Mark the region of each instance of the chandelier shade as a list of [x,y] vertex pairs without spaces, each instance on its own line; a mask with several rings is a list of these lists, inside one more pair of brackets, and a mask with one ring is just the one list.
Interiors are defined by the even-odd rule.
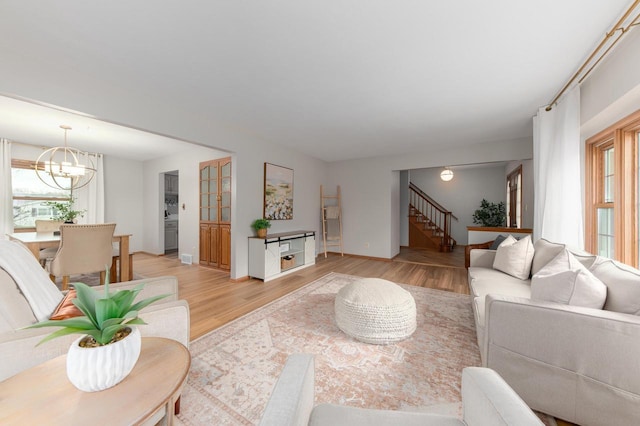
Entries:
[[45,150],[37,159],[35,165],[35,170],[38,177],[41,181],[52,188],[72,191],[87,185],[93,178],[96,172],[95,166],[92,160],[88,156],[86,159],[86,164],[82,164],[79,159],[80,152],[76,149],[69,148],[67,144],[67,132],[72,129],[70,126],[62,125],[60,127],[65,130],[64,147],[55,147]]

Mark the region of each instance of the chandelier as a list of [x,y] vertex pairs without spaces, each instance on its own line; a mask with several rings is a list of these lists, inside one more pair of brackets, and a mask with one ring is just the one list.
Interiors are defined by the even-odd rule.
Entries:
[[76,149],[69,148],[67,144],[67,132],[73,129],[67,125],[59,125],[64,131],[64,147],[56,147],[45,150],[37,159],[35,165],[35,170],[38,177],[41,181],[52,188],[72,191],[75,189],[81,188],[87,185],[95,175],[96,169],[91,159],[87,157],[87,165],[81,164],[78,158],[80,152]]

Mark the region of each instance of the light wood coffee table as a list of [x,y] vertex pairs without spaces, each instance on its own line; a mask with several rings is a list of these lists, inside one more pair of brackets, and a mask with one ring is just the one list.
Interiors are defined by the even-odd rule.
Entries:
[[69,381],[66,375],[66,354],[22,372],[0,383],[0,424],[23,425],[33,424],[60,425],[82,425],[99,424],[122,425],[154,424],[159,423],[169,425],[173,424],[175,403],[180,395],[190,367],[191,359],[189,351],[181,344],[171,339],[155,338],[143,338],[140,358],[129,376],[117,385],[104,391],[87,393],[76,389]]

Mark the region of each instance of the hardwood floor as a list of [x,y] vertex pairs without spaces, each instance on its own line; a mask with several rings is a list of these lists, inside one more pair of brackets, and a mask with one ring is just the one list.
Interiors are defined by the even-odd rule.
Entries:
[[[443,255],[437,252],[427,253],[421,250],[419,254],[404,248],[396,261],[385,261],[356,257],[331,254],[325,259],[323,255],[318,257],[315,265],[278,279],[266,283],[253,279],[241,282],[232,282],[226,273],[197,265],[184,265],[177,259],[138,253],[134,255],[134,263],[135,273],[148,277],[171,275],[178,277],[180,297],[189,303],[191,316],[191,339],[195,339],[220,326],[311,282],[331,272],[335,272],[366,277],[378,277],[395,282],[468,294],[467,277],[465,267],[457,266],[438,265],[437,260]],[[430,265],[420,264],[414,260],[419,257],[429,260]]]

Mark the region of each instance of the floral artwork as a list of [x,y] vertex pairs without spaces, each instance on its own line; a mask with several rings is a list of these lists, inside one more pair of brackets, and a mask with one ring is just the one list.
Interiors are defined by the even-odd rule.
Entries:
[[264,199],[264,218],[271,220],[288,220],[293,219],[293,170],[291,169],[271,164],[265,162]]

